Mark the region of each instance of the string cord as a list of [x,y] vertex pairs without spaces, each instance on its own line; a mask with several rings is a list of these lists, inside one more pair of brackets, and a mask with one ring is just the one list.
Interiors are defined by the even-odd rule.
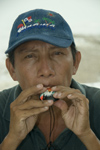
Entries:
[[55,150],[61,150],[59,148],[54,146],[52,141],[51,140],[52,133],[54,129],[55,123],[55,116],[53,107],[52,106],[49,108],[50,118],[50,131],[49,138],[49,142],[44,149],[41,150],[50,150],[52,146]]
[[49,142],[46,146],[45,149],[42,150],[50,150],[50,147],[52,147],[52,143],[51,139],[52,133],[54,129],[55,123],[55,116],[54,111],[52,105],[49,109],[50,117],[50,131],[49,138]]
[[[54,111],[52,106],[51,106],[49,111],[50,113],[50,131],[49,138],[49,142],[51,142],[51,138],[53,130],[54,130],[55,122],[55,116]],[[52,122],[53,122],[53,123],[52,124]]]

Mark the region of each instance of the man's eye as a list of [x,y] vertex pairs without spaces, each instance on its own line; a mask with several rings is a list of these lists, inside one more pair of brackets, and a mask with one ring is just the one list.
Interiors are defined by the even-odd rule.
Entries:
[[33,57],[32,54],[28,54],[30,55],[25,56],[25,58],[32,58]]
[[53,54],[58,55],[62,55],[64,53],[60,52],[56,52]]
[[36,56],[32,54],[27,54],[29,55],[25,56],[25,58],[32,58]]

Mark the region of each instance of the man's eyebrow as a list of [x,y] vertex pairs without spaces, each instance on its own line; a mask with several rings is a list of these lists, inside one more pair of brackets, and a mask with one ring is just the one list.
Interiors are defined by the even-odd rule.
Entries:
[[51,51],[54,50],[66,51],[66,48],[59,47],[55,46],[53,46],[49,48]]
[[[22,46],[18,48],[18,53],[29,52],[38,52],[38,48],[34,46],[30,48],[29,48],[26,46]],[[58,50],[56,49],[62,50],[62,47],[52,46],[51,45],[48,49],[51,51],[54,50]]]
[[61,47],[51,46],[49,49],[53,50],[57,49],[61,49]]
[[20,47],[18,51],[19,53],[28,52],[33,52],[34,51],[35,52],[39,50],[34,47],[30,48],[24,47],[21,48]]

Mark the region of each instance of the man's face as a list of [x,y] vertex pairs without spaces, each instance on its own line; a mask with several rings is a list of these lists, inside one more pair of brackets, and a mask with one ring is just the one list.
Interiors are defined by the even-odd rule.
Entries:
[[15,53],[15,65],[13,69],[14,69],[12,76],[13,79],[18,81],[20,85],[23,90],[34,85],[40,84],[40,83],[44,85],[46,87],[51,87],[57,85],[70,86],[72,75],[76,73],[75,70],[75,63],[74,63],[70,47],[68,48],[60,48],[42,41],[30,41],[23,44],[16,48]]

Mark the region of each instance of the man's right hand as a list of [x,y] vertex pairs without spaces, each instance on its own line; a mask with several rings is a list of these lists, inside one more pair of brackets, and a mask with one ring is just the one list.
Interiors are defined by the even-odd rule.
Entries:
[[46,89],[42,84],[39,84],[39,85],[31,87],[31,88],[23,90],[19,96],[18,95],[17,99],[12,102],[10,108],[10,127],[8,135],[9,138],[13,140],[11,141],[16,141],[16,147],[18,146],[27,135],[33,128],[34,127],[37,120],[39,114],[48,110],[49,108],[53,103],[52,99],[51,101],[46,100],[42,102],[42,101],[39,100],[38,95],[43,92],[47,90]]

